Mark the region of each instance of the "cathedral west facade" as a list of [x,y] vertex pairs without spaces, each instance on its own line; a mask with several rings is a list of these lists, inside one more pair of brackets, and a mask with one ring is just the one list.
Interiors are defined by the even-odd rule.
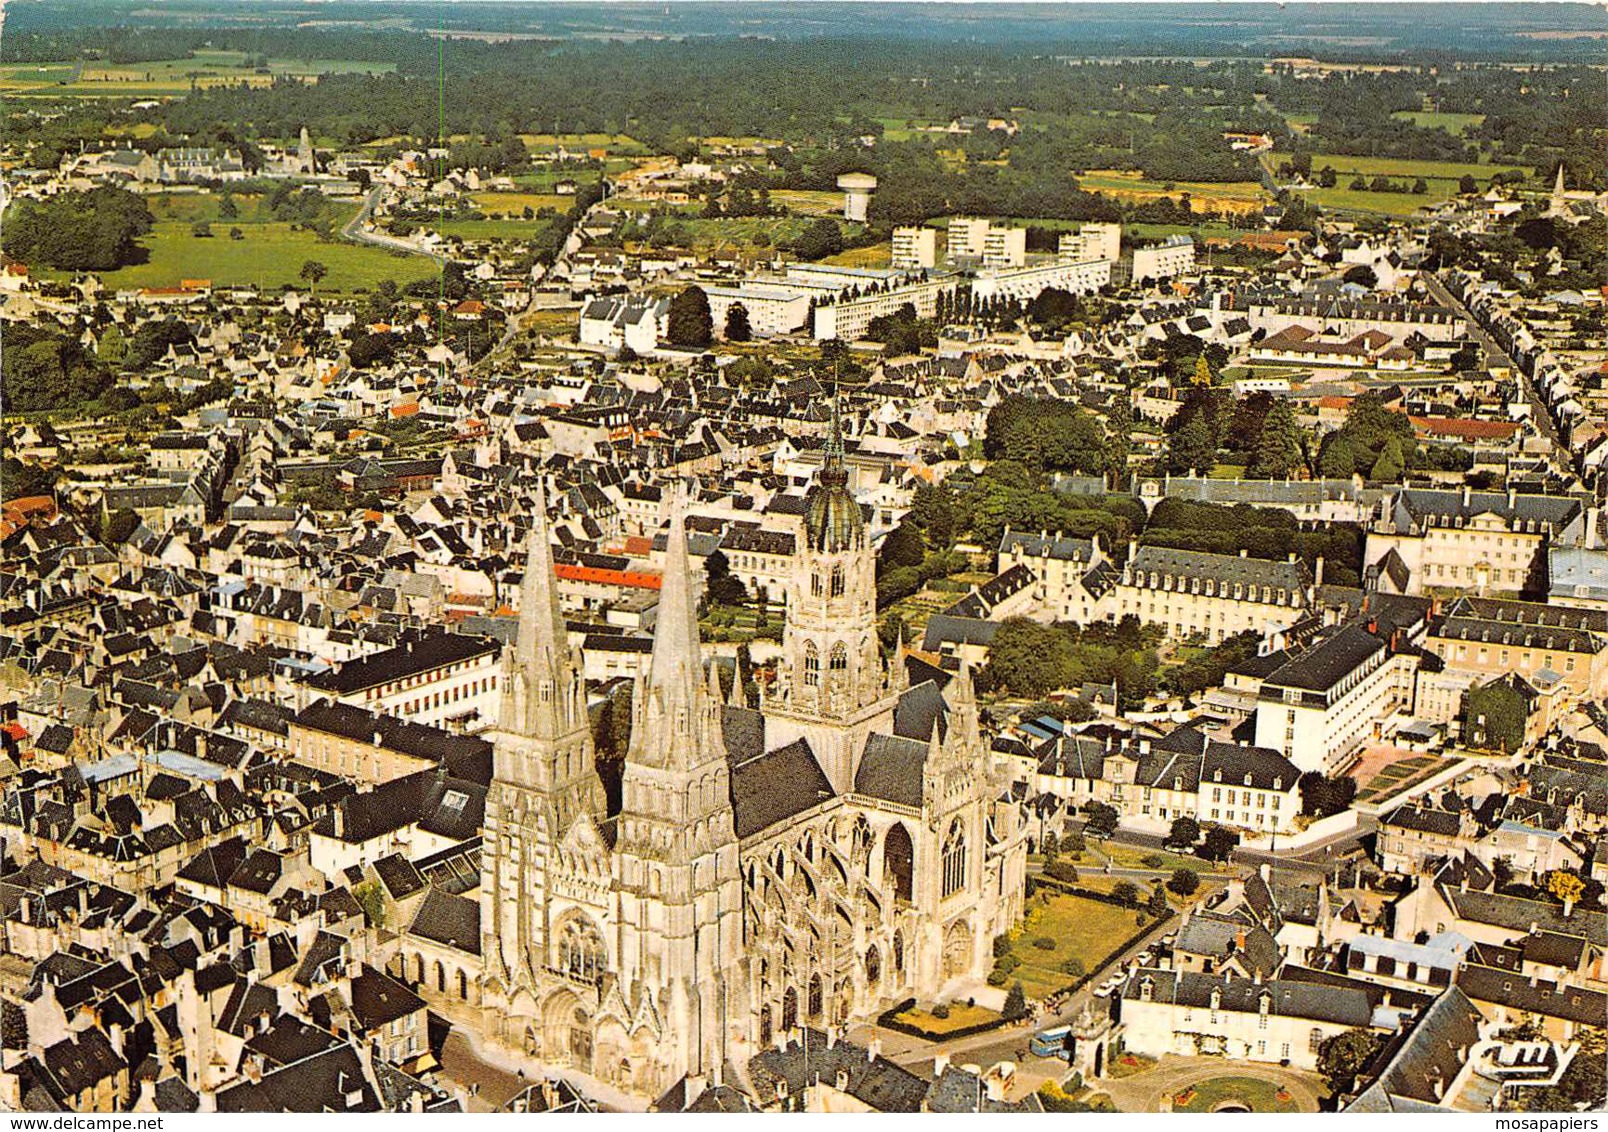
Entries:
[[557,602],[543,506],[539,500],[521,598],[519,638],[506,657],[493,781],[487,802],[478,911],[478,987],[484,1032],[497,1043],[550,1065],[575,1068],[638,1094],[656,1095],[687,1075],[716,1078],[795,1027],[866,1019],[904,998],[933,998],[949,981],[979,978],[991,965],[991,941],[1021,915],[1026,845],[981,731],[969,674],[910,688],[901,662],[883,663],[875,631],[874,560],[834,430],[825,466],[811,492],[776,682],[756,708],[743,704],[740,686],[723,696],[715,669],[702,663],[681,507],[674,510],[651,664],[634,689],[632,734],[624,764],[618,812],[611,812],[595,766],[580,660],[570,649]]

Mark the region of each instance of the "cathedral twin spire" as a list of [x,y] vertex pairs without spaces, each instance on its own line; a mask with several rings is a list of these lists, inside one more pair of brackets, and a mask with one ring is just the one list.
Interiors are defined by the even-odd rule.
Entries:
[[725,758],[721,730],[721,698],[717,676],[712,675],[708,689],[701,686],[704,676],[691,564],[686,541],[686,489],[679,485],[672,490],[670,523],[651,658],[645,680],[639,681],[632,738],[626,762],[669,769],[691,769],[713,758]]
[[525,569],[521,586],[519,626],[512,661],[506,674],[502,699],[501,728],[506,732],[535,739],[552,740],[566,736],[585,724],[584,691],[559,605],[549,531],[545,487],[538,485],[533,511]]

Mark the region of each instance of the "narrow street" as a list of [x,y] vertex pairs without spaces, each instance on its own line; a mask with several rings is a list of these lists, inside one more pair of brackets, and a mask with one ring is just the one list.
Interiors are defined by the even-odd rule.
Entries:
[[1501,347],[1464,303],[1453,294],[1434,272],[1424,272],[1421,276],[1431,297],[1466,320],[1469,334],[1485,351],[1488,364],[1506,365],[1511,370],[1525,400],[1530,407],[1532,420],[1550,446],[1550,459],[1555,469],[1567,476],[1572,466],[1571,456],[1555,426],[1548,407],[1537,392],[1528,375],[1521,371],[1514,359]]

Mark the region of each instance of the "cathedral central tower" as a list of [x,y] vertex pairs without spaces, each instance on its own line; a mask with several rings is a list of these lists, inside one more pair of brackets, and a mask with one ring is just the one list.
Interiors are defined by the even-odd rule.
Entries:
[[894,666],[883,665],[877,636],[875,560],[861,509],[850,487],[838,401],[835,396],[821,471],[806,497],[803,546],[796,559],[787,592],[787,616],[782,640],[783,668],[779,685],[780,702],[767,704],[767,715],[774,712],[778,742],[788,736],[808,738],[835,790],[850,790],[865,738],[873,729],[891,730],[897,691]]

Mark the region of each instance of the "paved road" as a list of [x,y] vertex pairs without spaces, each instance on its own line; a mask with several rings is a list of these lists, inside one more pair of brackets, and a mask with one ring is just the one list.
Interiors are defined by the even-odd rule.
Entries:
[[365,198],[362,208],[341,230],[342,237],[351,241],[427,257],[439,263],[443,260],[439,254],[426,251],[405,240],[386,234],[367,231],[362,224],[372,212],[384,188],[377,186]]
[[[1357,827],[1295,850],[1241,847],[1234,850],[1230,859],[1232,864],[1246,866],[1270,863],[1281,873],[1321,875],[1327,872],[1333,862],[1360,848],[1362,840],[1377,830],[1376,820],[1362,815]],[[1105,839],[1113,844],[1136,849],[1164,849],[1165,835],[1120,829],[1112,837]],[[1074,817],[1068,823],[1071,828],[1082,829],[1082,822]],[[1136,870],[1113,870],[1113,875],[1128,875]],[[1146,876],[1157,875],[1155,871],[1137,870]],[[1170,875],[1171,870],[1161,870],[1161,875]],[[1098,839],[1091,839],[1091,843],[1098,844]]]
[[1571,454],[1557,430],[1548,407],[1539,395],[1529,377],[1489,333],[1468,307],[1432,272],[1424,272],[1421,276],[1431,297],[1466,320],[1470,336],[1485,350],[1488,362],[1507,366],[1514,375],[1522,395],[1530,407],[1532,420],[1550,445],[1552,462],[1557,470],[1567,475],[1572,467]]

